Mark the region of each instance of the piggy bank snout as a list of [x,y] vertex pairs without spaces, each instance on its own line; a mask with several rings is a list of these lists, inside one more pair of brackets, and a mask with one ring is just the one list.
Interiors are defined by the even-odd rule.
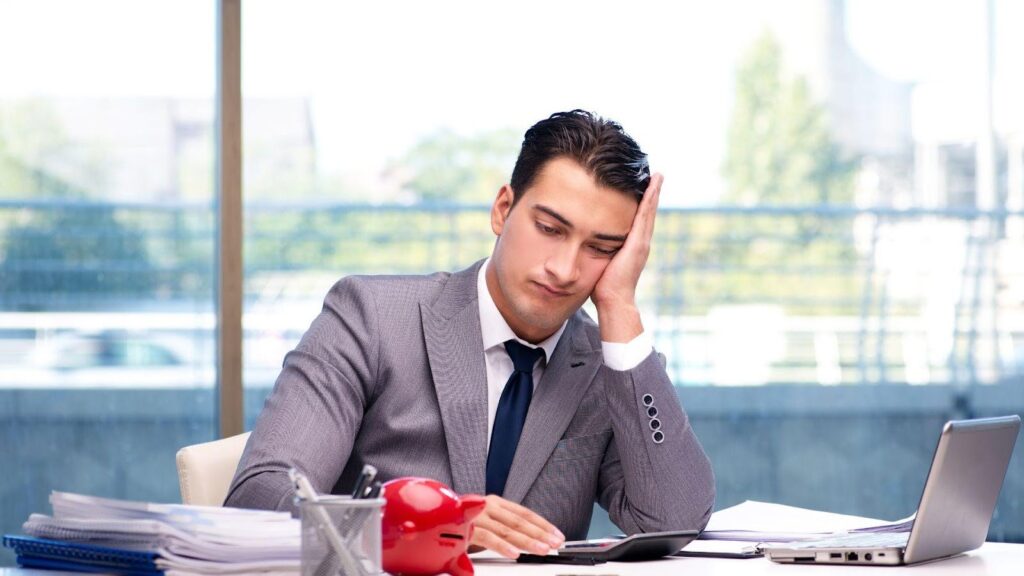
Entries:
[[460,498],[460,508],[462,509],[465,521],[470,521],[483,512],[486,505],[486,500],[484,497],[476,495],[466,495],[461,497]]

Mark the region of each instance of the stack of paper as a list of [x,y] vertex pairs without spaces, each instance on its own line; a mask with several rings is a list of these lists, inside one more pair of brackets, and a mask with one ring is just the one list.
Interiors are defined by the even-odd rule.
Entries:
[[23,526],[25,532],[33,537],[121,549],[154,551],[158,554],[157,566],[170,574],[177,571],[211,574],[226,574],[244,572],[279,572],[294,573],[299,571],[301,531],[300,522],[287,513],[201,506],[158,504],[109,499],[53,491],[50,498],[54,516],[32,514]]
[[876,519],[831,513],[783,505],[753,501],[746,501],[738,505],[715,512],[697,541],[692,542],[684,551],[722,555],[745,556],[758,549],[758,543],[787,542],[816,539],[837,534],[863,532],[908,532],[913,525],[914,517],[888,523]]
[[726,540],[756,542],[785,542],[814,539],[834,534],[865,532],[900,532],[909,531],[913,524],[914,516],[888,523],[875,519],[817,511],[778,504],[749,501],[714,513],[700,538],[711,540]]

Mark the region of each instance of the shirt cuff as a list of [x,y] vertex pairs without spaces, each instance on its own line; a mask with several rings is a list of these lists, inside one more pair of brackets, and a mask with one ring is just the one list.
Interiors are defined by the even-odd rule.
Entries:
[[646,359],[653,349],[652,337],[645,331],[627,343],[612,343],[602,341],[602,350],[605,365],[614,370],[625,371],[633,369]]

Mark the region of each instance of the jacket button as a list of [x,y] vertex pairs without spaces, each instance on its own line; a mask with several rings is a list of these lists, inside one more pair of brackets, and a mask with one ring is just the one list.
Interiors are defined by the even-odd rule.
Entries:
[[653,405],[654,401],[653,395],[649,394],[644,394],[642,398],[643,405],[648,407]]

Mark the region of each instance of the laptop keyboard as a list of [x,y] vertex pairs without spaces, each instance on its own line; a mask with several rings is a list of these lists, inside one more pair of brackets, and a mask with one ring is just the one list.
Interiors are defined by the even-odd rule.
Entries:
[[813,541],[794,543],[787,546],[794,549],[829,548],[866,547],[872,548],[891,547],[904,547],[907,543],[910,532],[900,532],[896,533],[871,533],[849,534]]

